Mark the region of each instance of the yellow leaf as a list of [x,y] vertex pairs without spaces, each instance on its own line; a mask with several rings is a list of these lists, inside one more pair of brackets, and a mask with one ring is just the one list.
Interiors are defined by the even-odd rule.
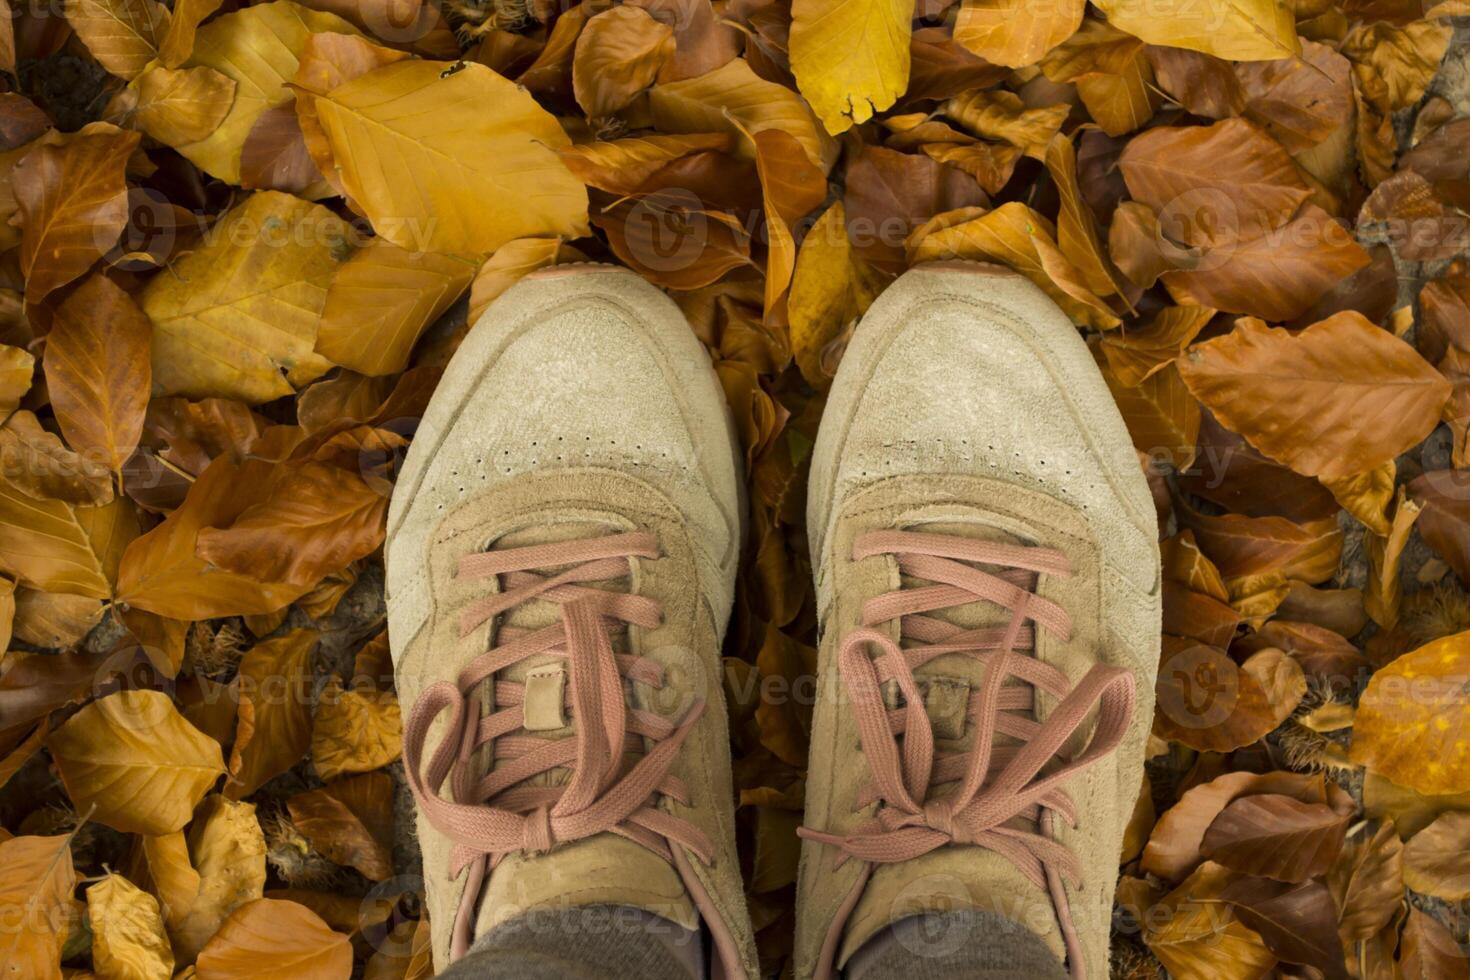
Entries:
[[1072,35],[1081,25],[1086,4],[1084,0],[964,0],[955,23],[954,40],[987,61],[1014,68],[1033,65],[1052,49]]
[[133,116],[136,126],[160,142],[176,147],[204,140],[222,124],[234,102],[237,85],[235,80],[214,69],[202,66],[184,69],[173,69],[157,66],[145,71],[133,84],[139,100]]
[[174,0],[172,7],[172,17],[159,48],[159,60],[166,68],[177,68],[193,54],[199,25],[222,6],[224,0]]
[[727,152],[735,144],[731,133],[699,133],[671,136],[655,135],[577,144],[560,150],[560,157],[572,172],[589,186],[621,195],[633,195],[645,181],[665,165],[692,154],[708,150]]
[[78,914],[72,895],[76,882],[70,851],[70,835],[46,837],[22,836],[0,841],[0,920],[7,924],[0,932],[0,962],[9,977],[27,980],[61,980],[61,950]]
[[655,127],[662,132],[688,134],[725,132],[740,136],[740,154],[753,160],[756,149],[747,135],[770,129],[782,129],[799,142],[809,159],[826,171],[835,157],[835,146],[803,100],[786,87],[757,76],[744,58],[737,58],[704,75],[655,86],[649,93]]
[[908,88],[910,73],[910,40],[915,0],[794,0],[791,6],[789,49],[791,68],[801,92],[831,134],[837,134],[891,107]]
[[1217,312],[1209,307],[1171,306],[1160,311],[1141,327],[1111,332],[1102,337],[1100,347],[1117,379],[1130,387],[1140,385],[1146,378],[1173,363]]
[[1045,153],[1044,162],[1061,199],[1058,221],[1058,245],[1065,256],[1076,266],[1088,288],[1100,297],[1123,292],[1116,274],[1103,249],[1094,217],[1087,203],[1083,200],[1078,182],[1076,151],[1068,137],[1060,136],[1052,139]]
[[187,825],[196,805],[225,769],[219,745],[182,718],[167,695],[157,691],[138,690],[113,693],[86,706],[51,735],[47,742],[68,795],[81,812],[95,805],[95,820],[119,830],[154,835],[173,833]]
[[864,312],[876,296],[877,286],[870,275],[865,275],[854,254],[846,229],[845,209],[839,199],[818,219],[804,239],[797,255],[788,304],[791,349],[802,374],[813,387],[824,389],[829,386],[835,373],[836,360],[825,355],[828,349],[848,325]]
[[487,259],[476,273],[470,291],[468,323],[472,325],[476,323],[490,304],[519,280],[534,271],[555,264],[563,248],[560,239],[529,238],[511,241],[500,247]]
[[326,32],[356,35],[357,29],[336,15],[310,10],[289,0],[277,0],[225,14],[198,29],[191,55],[183,67],[207,66],[236,81],[235,98],[222,123],[205,139],[177,147],[181,154],[209,174],[231,184],[239,184],[241,149],[259,117],[270,107],[289,101],[291,94],[286,84],[294,77],[306,40],[314,33]]
[[312,911],[294,902],[261,898],[241,906],[230,915],[200,953],[198,959],[198,980],[255,980],[262,976],[288,976],[298,980],[341,980],[351,974],[353,957],[351,943],[346,935],[335,932]]
[[376,69],[315,98],[314,105],[344,187],[381,236],[405,249],[462,254],[485,254],[518,237],[563,235],[572,239],[587,233],[587,192],[559,160],[555,151],[570,142],[556,119],[537,104],[530,94],[482,65],[422,61],[415,58]]
[[141,837],[141,844],[154,891],[159,900],[163,915],[171,929],[184,921],[199,895],[201,886],[201,877],[190,862],[187,838],[181,831],[169,835]]
[[1080,274],[1062,254],[1055,243],[1053,224],[1048,220],[1021,202],[1009,202],[995,209],[952,225],[928,232],[922,227],[911,237],[910,259],[913,263],[955,258],[1000,262],[1024,275],[1050,295],[1076,323],[1104,328],[1116,326],[1120,322],[1102,300],[1087,290]]
[[345,774],[367,772],[380,768],[397,759],[401,753],[402,727],[399,704],[391,691],[344,690],[340,677],[334,674],[320,696],[311,734],[311,752],[314,766],[322,779],[331,780]]
[[1353,71],[1364,95],[1380,112],[1389,113],[1417,103],[1435,74],[1447,49],[1453,30],[1448,23],[1420,20],[1401,27],[1390,23],[1373,23],[1360,26],[1343,41],[1342,51],[1353,63]]
[[123,497],[101,507],[77,506],[54,500],[38,500],[16,490],[13,486],[0,480],[0,569],[16,578],[18,582],[44,592],[60,592],[102,599],[111,598],[123,551],[138,534],[137,515],[130,501]]
[[1339,478],[1323,478],[1320,482],[1329,490],[1340,505],[1376,535],[1387,536],[1390,530],[1387,508],[1394,495],[1396,465],[1394,460],[1390,459],[1369,470]]
[[608,117],[627,106],[636,96],[653,83],[665,61],[674,54],[674,30],[638,6],[622,5],[605,10],[590,18],[576,40],[572,64],[573,91],[577,102],[591,121]]
[[31,387],[34,368],[34,356],[23,348],[0,344],[0,422],[8,417],[18,406],[21,400]]
[[1258,934],[1244,925],[1233,912],[1233,907],[1220,900],[1220,894],[1233,875],[1217,863],[1207,861],[1191,874],[1183,883],[1153,906],[1144,917],[1143,940],[1173,976],[1224,978],[1232,980],[1254,980],[1265,975],[1276,962]]
[[89,920],[92,931],[92,963],[99,976],[119,980],[167,980],[172,976],[174,957],[164,928],[157,901],[117,873],[109,875],[89,887],[86,893]]
[[200,879],[198,895],[180,924],[169,923],[170,935],[179,965],[192,963],[205,944],[219,929],[226,917],[238,907],[262,896],[266,879],[266,845],[253,804],[233,802],[215,794],[203,802],[188,833],[189,854]]
[[1167,15],[1161,16],[1157,6],[1148,0],[1093,0],[1111,25],[1151,44],[1190,49],[1234,61],[1263,61],[1294,57],[1302,52],[1291,5],[1283,0],[1202,0],[1170,9]]
[[1470,703],[1464,690],[1465,678],[1470,671],[1470,632],[1461,632],[1432,642],[1402,656],[1374,674],[1359,701],[1350,753],[1350,760],[1403,786],[1424,794],[1451,794],[1470,790]]
[[1027,107],[1016,94],[1001,90],[980,90],[948,100],[942,107],[942,112],[978,136],[1007,142],[1021,149],[1029,156],[1042,160],[1048,147],[1072,108],[1065,103],[1041,107]]
[[320,635],[315,631],[302,629],[262,642],[247,652],[240,661],[238,723],[229,762],[230,779],[225,788],[226,795],[234,800],[251,794],[268,780],[292,768],[303,756],[311,741],[310,661]]
[[209,233],[203,246],[175,262],[169,275],[155,276],[141,294],[141,306],[154,325],[153,360],[155,394],[181,394],[191,398],[226,397],[257,404],[284,396],[326,372],[331,364],[313,350],[331,276],[348,251],[350,228],[327,209],[280,192],[266,191],[251,195],[225,215]]
[[339,365],[369,376],[396,374],[406,369],[414,344],[421,332],[447,310],[463,293],[476,273],[475,261],[458,256],[407,250],[377,237],[338,268],[327,294],[316,344],[317,353]]
[[153,0],[66,0],[64,9],[66,20],[99,64],[112,74],[129,81],[135,78],[156,58],[158,46],[170,24],[170,12],[166,6]]

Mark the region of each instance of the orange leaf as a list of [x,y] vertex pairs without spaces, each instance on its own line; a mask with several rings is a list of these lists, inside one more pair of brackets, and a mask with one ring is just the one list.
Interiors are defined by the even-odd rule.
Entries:
[[294,902],[261,898],[242,905],[230,914],[199,954],[196,965],[198,980],[254,980],[262,976],[289,976],[296,980],[340,980],[350,975],[352,967],[352,948],[347,936],[333,931],[314,912]]

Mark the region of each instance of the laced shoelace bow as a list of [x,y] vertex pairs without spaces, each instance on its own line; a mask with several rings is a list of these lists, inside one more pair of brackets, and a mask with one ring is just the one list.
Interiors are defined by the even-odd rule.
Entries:
[[[623,678],[661,688],[663,668],[652,659],[614,652],[610,632],[629,626],[651,629],[662,623],[662,607],[652,598],[585,585],[631,575],[633,559],[661,557],[653,533],[630,532],[586,539],[474,553],[461,558],[456,572],[459,579],[498,577],[502,587],[463,609],[458,632],[465,638],[493,618],[535,599],[560,605],[560,621],[536,630],[499,627],[496,644],[468,664],[453,682],[441,681],[427,687],[415,701],[404,733],[406,779],[427,821],[452,840],[451,875],[471,867],[464,903],[475,901],[485,874],[514,851],[546,852],[557,844],[611,831],[671,860],[671,844],[682,844],[708,864],[715,853],[709,838],[692,823],[655,807],[657,796],[689,804],[687,787],[668,771],[704,709],[698,701],[677,721],[626,704]],[[494,677],[525,659],[545,655],[562,657],[567,665],[566,698],[574,731],[571,737],[550,739],[522,733],[525,685]],[[447,710],[449,723],[441,741],[425,763],[425,745],[431,725]],[[570,770],[569,779],[558,785],[531,784],[534,778],[558,769]],[[648,749],[628,765],[629,738],[646,741]],[[447,779],[454,799],[439,795]],[[554,576],[533,570],[566,567]]]
[[[1045,830],[1051,814],[1076,825],[1075,807],[1060,785],[1113,750],[1127,732],[1134,706],[1134,676],[1122,668],[1098,664],[1073,686],[1062,672],[1018,651],[1034,649],[1034,625],[1063,639],[1070,637],[1071,619],[1059,605],[1034,593],[1039,574],[1070,576],[1070,564],[1060,551],[921,532],[881,531],[861,535],[854,545],[854,560],[894,554],[902,575],[932,583],[883,594],[864,602],[861,627],[844,638],[837,663],[854,712],[872,778],[857,799],[860,807],[880,802],[873,821],[847,836],[801,827],[802,836],[840,849],[839,863],[851,858],[874,864],[907,861],[948,844],[979,845],[1003,855],[1036,886],[1049,890],[1070,925],[1060,880],[1081,884],[1078,856],[1047,834],[1011,824],[1035,822]],[[974,740],[968,752],[940,755],[915,670],[940,656],[963,653],[976,657],[987,666],[982,682],[970,695],[965,715]],[[1006,626],[966,629],[925,613],[981,600],[999,605],[1013,614]],[[1042,774],[1096,705],[1094,732],[1081,753]],[[1036,689],[1060,699],[1044,723],[1032,719]],[[906,704],[890,711],[883,700],[882,684],[896,682]],[[896,619],[907,648],[873,628]],[[957,782],[954,791],[930,800],[930,788]],[[997,733],[1017,740],[1017,744],[997,746]],[[998,573],[985,572],[969,563],[1002,567]]]

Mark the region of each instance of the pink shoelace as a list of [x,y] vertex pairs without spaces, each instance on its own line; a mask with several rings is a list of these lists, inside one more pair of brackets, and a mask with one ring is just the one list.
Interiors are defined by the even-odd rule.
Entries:
[[[624,678],[661,689],[664,671],[655,660],[614,652],[611,634],[632,625],[651,630],[662,622],[662,607],[651,598],[587,585],[631,576],[633,558],[656,559],[661,553],[651,532],[632,532],[565,542],[475,553],[459,559],[458,579],[499,578],[500,588],[463,609],[458,628],[465,638],[491,619],[535,599],[558,603],[562,614],[558,622],[532,631],[500,627],[495,644],[463,668],[454,682],[441,681],[427,687],[414,702],[405,731],[404,754],[408,782],[427,821],[452,840],[451,875],[470,869],[451,944],[455,959],[468,949],[474,908],[487,873],[514,851],[545,852],[557,845],[611,831],[672,860],[671,844],[683,845],[708,863],[715,852],[707,836],[690,822],[655,808],[660,795],[688,805],[687,787],[668,771],[705,706],[699,701],[678,722],[625,704]],[[566,660],[566,703],[574,735],[552,740],[522,732],[525,685],[494,677],[525,659],[545,655]],[[432,723],[448,710],[448,731],[424,764],[425,743]],[[569,770],[569,779],[556,785],[531,784],[535,777],[560,769]],[[447,779],[454,799],[439,795]],[[565,568],[553,575],[534,570]]]
[[[1060,606],[1034,593],[1040,575],[1069,576],[1070,564],[1060,551],[919,532],[881,531],[860,535],[854,546],[854,560],[893,554],[903,575],[933,583],[886,593],[864,602],[861,626],[843,639],[837,663],[852,706],[872,778],[859,795],[858,806],[881,803],[872,821],[848,836],[802,827],[801,836],[840,849],[839,864],[851,857],[872,864],[907,861],[946,845],[976,845],[999,853],[1054,901],[1075,974],[1081,960],[1062,882],[1081,885],[1081,861],[1050,834],[1054,817],[1076,824],[1075,806],[1060,784],[1115,749],[1132,719],[1135,692],[1132,672],[1098,663],[1074,686],[1061,671],[1021,652],[1034,650],[1034,625],[1064,640],[1070,636],[1071,619]],[[958,653],[973,655],[987,666],[982,683],[971,691],[965,717],[975,739],[969,752],[938,754],[930,719],[914,671],[938,657]],[[968,630],[926,613],[983,600],[1012,612],[1007,625]],[[1058,766],[1047,768],[1096,706],[1096,726],[1084,750]],[[1044,723],[1032,718],[1038,688],[1060,700]],[[881,685],[895,681],[906,704],[892,711],[885,706]],[[874,628],[897,619],[905,648]],[[931,799],[933,787],[958,783],[952,792]],[[996,746],[997,733],[1018,740],[1015,745]],[[999,566],[994,574],[972,565]]]

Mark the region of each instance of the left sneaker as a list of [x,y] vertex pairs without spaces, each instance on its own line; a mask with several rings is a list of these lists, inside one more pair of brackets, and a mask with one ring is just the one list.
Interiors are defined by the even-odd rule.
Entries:
[[707,354],[673,302],[626,269],[580,266],[535,273],[496,301],[467,335],[432,398],[393,495],[387,546],[388,617],[398,691],[407,712],[403,760],[415,796],[435,965],[441,970],[496,925],[535,914],[593,905],[634,907],[693,930],[707,929],[718,976],[756,978],[758,967],[735,848],[730,755],[720,656],[740,546],[740,468],[725,402]]

